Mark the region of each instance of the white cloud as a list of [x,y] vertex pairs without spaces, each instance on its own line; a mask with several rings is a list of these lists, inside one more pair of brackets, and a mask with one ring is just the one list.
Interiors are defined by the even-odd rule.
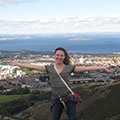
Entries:
[[23,2],[27,2],[36,1],[34,0],[0,0],[0,6],[2,6],[10,4],[14,4]]
[[92,32],[96,31],[101,32],[120,32],[120,15],[116,15],[110,16],[111,15],[107,15],[105,16],[91,16],[75,17],[61,18],[52,19],[38,20],[39,19],[33,20],[0,20],[0,34],[9,33],[17,34],[22,33],[41,33],[64,32]]

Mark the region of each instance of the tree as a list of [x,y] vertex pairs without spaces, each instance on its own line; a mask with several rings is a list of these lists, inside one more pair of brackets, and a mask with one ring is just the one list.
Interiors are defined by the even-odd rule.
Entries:
[[0,86],[0,90],[3,90],[5,88],[2,86]]
[[32,94],[40,94],[40,91],[36,90],[35,90],[30,93]]

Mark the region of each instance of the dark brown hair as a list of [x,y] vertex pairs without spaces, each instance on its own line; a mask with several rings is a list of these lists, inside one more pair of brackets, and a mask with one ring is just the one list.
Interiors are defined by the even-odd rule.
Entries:
[[60,50],[64,52],[65,56],[65,58],[63,62],[65,65],[70,65],[71,64],[70,57],[67,50],[66,49],[62,47],[58,47],[57,49],[56,47],[54,54],[55,54],[57,50]]

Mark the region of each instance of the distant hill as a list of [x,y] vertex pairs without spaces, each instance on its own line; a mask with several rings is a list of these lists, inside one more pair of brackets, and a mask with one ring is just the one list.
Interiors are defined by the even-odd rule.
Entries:
[[[120,79],[119,79],[112,82],[105,82],[107,83],[99,82],[95,82],[83,85],[81,85],[78,87],[74,89],[74,91],[81,95],[82,99],[83,99],[83,103],[77,106],[76,111],[77,109],[77,120],[120,120]],[[51,120],[51,114],[50,107],[51,103],[49,101],[48,103],[44,105],[40,105],[40,103],[37,103],[33,106],[27,109],[19,118],[21,120]],[[67,120],[67,117],[64,111],[61,117],[61,120]]]

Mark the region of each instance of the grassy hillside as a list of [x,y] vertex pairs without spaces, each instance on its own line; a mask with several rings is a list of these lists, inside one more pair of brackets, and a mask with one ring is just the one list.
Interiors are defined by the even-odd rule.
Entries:
[[0,103],[3,102],[1,103],[6,102],[8,102],[16,99],[20,99],[22,96],[26,96],[25,97],[29,95],[30,94],[25,94],[27,95],[1,95],[0,98]]
[[[90,95],[87,101],[86,99],[84,104],[83,102],[83,108],[82,110],[77,112],[78,114],[77,116],[78,120],[120,120],[120,83],[116,84],[108,83],[109,84],[102,85],[97,88],[96,88],[92,89],[91,94],[93,91],[93,95],[92,93],[91,96]],[[94,94],[95,89],[97,89],[96,92],[96,94],[95,92]],[[93,100],[94,102],[91,101]]]
[[[83,103],[77,106],[76,111],[77,109],[77,120],[120,120],[120,79],[118,79],[113,82],[101,83],[96,82],[83,85],[81,85],[78,87],[74,89],[74,91],[81,95],[82,99],[83,99]],[[51,102],[46,103],[48,104],[42,105],[39,103],[37,103],[32,107],[26,110],[19,118],[21,120],[51,120],[50,103]],[[67,117],[64,111],[61,117],[61,120],[67,120]]]

